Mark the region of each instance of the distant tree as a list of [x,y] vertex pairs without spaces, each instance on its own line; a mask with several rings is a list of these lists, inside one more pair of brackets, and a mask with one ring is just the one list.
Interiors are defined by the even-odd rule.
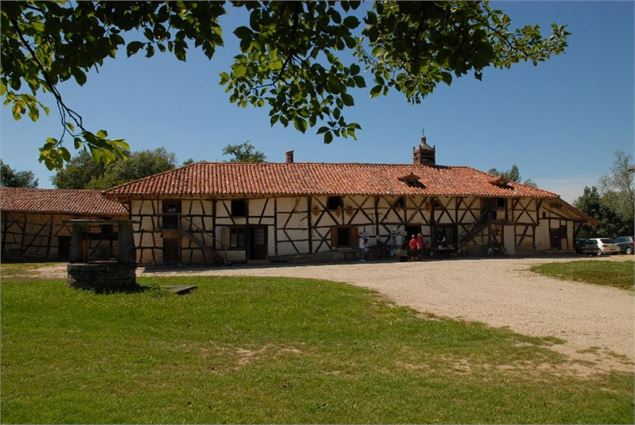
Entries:
[[[602,203],[606,206],[611,208],[623,221],[631,224],[631,229],[635,216],[635,192],[633,175],[630,170],[633,157],[620,150],[615,152],[615,157],[609,173],[601,177],[599,181],[600,189],[600,193],[602,197]],[[633,234],[632,230],[629,234]]]
[[[504,178],[509,181],[516,182],[521,182],[521,177],[518,166],[514,164],[510,170],[504,171],[499,171],[495,168],[489,169],[488,173],[495,176],[500,176]],[[537,187],[536,183],[531,180],[532,179],[528,179],[521,183],[530,186]]]
[[230,144],[226,146],[223,150],[223,155],[230,155],[234,157],[229,160],[229,162],[242,162],[261,163],[266,161],[266,157],[264,153],[260,151],[255,150],[255,147],[248,141],[241,144]]
[[32,171],[18,171],[14,170],[7,164],[0,160],[0,186],[5,187],[19,187],[36,188],[38,185],[38,179],[35,179]]
[[633,223],[624,220],[612,209],[610,204],[607,204],[601,195],[596,186],[590,187],[586,186],[582,195],[573,202],[575,206],[597,220],[598,224],[594,227],[588,226],[583,226],[577,236],[582,237],[615,237],[621,235],[626,235],[633,234]]
[[191,158],[184,160],[181,166],[184,166],[192,164],[196,162],[194,159]]
[[95,163],[89,153],[83,152],[68,163],[66,167],[56,173],[52,180],[53,184],[58,188],[67,188],[80,189],[84,188],[97,189],[105,189],[137,179],[175,168],[176,160],[174,153],[169,153],[163,148],[133,152],[127,160],[121,160],[105,165]]
[[56,172],[51,181],[56,188],[63,189],[86,189],[91,181],[101,178],[105,171],[106,166],[102,163],[98,163],[94,161],[91,154],[85,151],[81,151],[80,153],[69,161],[64,168]]

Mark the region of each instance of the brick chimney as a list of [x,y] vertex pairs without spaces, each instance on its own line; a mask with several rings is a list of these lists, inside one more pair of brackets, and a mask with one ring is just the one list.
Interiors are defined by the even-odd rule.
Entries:
[[286,163],[293,163],[294,161],[294,151],[292,150],[288,151],[287,151],[285,155],[286,155]]
[[413,147],[413,164],[432,165],[436,165],[436,151],[435,153],[436,146],[431,147],[427,144],[427,140],[425,136],[422,136],[419,147]]

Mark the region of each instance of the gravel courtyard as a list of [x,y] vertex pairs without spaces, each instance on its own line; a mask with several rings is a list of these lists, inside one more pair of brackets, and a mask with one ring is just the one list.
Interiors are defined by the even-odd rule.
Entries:
[[[594,363],[593,368],[599,371],[619,370],[633,371],[635,358],[634,319],[635,298],[632,293],[619,289],[575,282],[562,281],[538,275],[528,270],[534,264],[558,261],[571,261],[572,259],[537,258],[507,259],[465,259],[401,263],[366,263],[327,265],[246,266],[224,269],[145,270],[139,275],[158,276],[182,275],[249,276],[282,276],[333,280],[373,289],[400,305],[408,306],[423,313],[462,320],[483,322],[496,327],[507,327],[519,333],[536,336],[553,336],[566,341],[552,347],[575,360]],[[633,258],[620,255],[620,260]]]

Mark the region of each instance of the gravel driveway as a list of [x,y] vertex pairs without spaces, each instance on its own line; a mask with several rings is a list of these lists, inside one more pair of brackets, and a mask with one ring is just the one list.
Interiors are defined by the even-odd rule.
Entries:
[[[634,319],[635,298],[632,293],[617,288],[557,280],[532,273],[528,270],[530,266],[541,263],[573,260],[552,258],[526,259],[470,259],[401,263],[366,263],[326,265],[241,267],[226,269],[184,269],[177,271],[146,271],[141,275],[162,276],[176,275],[261,276],[281,276],[332,280],[374,289],[398,304],[407,306],[424,313],[462,320],[483,322],[495,327],[505,327],[522,334],[537,336],[555,336],[566,341],[552,347],[576,360],[592,361],[600,371],[619,370],[633,371],[635,358]],[[620,256],[621,261],[630,257]]]

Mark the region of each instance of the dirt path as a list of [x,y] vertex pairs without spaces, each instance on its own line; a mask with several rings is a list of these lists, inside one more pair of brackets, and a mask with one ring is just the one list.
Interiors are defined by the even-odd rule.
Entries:
[[[146,271],[139,269],[138,274],[144,276],[208,275],[223,276],[280,276],[334,280],[373,289],[397,303],[425,313],[461,320],[482,322],[495,327],[505,327],[522,334],[537,336],[552,336],[565,340],[564,344],[558,344],[553,348],[577,360],[592,362],[597,371],[620,370],[633,371],[635,359],[634,317],[635,298],[632,293],[616,288],[558,280],[538,275],[528,270],[530,266],[541,263],[572,260],[551,258],[521,259],[468,259],[405,263],[366,263],[327,265],[242,267],[213,269],[194,268],[190,269]],[[65,277],[65,265],[58,265],[35,270],[39,277]],[[634,256],[618,256],[610,259],[622,261]]]
[[[421,312],[462,320],[483,322],[496,327],[505,327],[522,334],[537,336],[553,336],[565,340],[565,344],[558,344],[553,348],[577,360],[594,362],[598,370],[620,370],[633,371],[635,358],[634,317],[635,298],[631,293],[615,288],[558,280],[538,275],[528,270],[534,264],[557,261],[571,261],[571,259],[467,259],[414,263],[377,263],[295,266],[271,266],[208,270],[194,269],[175,272],[143,273],[151,276],[190,275],[221,275],[282,276],[334,280],[374,289],[399,304],[411,307]],[[622,260],[630,257],[611,258]]]

